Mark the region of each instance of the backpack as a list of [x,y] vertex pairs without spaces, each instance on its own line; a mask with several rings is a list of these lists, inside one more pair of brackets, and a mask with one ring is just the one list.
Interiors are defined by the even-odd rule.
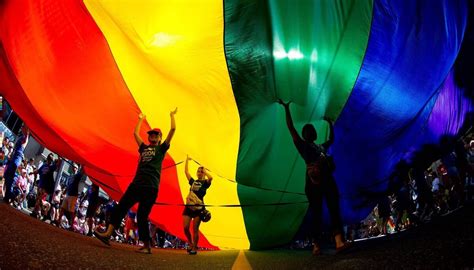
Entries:
[[333,173],[335,169],[335,165],[334,161],[332,157],[321,152],[321,153],[317,160],[311,163],[307,164],[307,174],[310,180],[313,184],[318,185],[325,179]]
[[203,209],[200,215],[201,220],[204,222],[208,222],[211,218],[211,214],[208,210],[204,209]]

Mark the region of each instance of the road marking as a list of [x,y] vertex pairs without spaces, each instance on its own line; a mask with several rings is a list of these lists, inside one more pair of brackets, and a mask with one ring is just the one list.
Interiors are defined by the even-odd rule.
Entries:
[[234,263],[232,267],[232,270],[252,270],[252,268],[245,255],[243,250],[240,250],[239,254]]

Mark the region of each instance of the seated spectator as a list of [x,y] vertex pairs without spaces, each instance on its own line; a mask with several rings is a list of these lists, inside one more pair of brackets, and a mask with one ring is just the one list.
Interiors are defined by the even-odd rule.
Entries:
[[87,208],[87,201],[85,201],[79,206],[78,213],[76,217],[72,226],[74,231],[84,235],[86,235],[88,230],[88,226],[86,221],[85,212]]
[[21,172],[15,180],[13,190],[13,196],[17,205],[18,209],[21,209],[22,207],[23,202],[26,198],[27,190],[27,181],[26,170],[21,168]]

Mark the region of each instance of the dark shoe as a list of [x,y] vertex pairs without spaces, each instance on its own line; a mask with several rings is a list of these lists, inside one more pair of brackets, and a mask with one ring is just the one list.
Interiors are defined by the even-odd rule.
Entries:
[[108,246],[110,246],[110,245],[109,241],[110,237],[104,236],[95,231],[93,233],[95,237],[101,241],[103,243]]
[[146,254],[152,254],[151,249],[152,248],[146,247],[142,247],[137,250],[136,251],[137,253]]
[[89,231],[87,234],[88,237],[92,237],[93,234],[92,231]]
[[336,248],[336,254],[340,254],[347,250],[353,246],[352,242],[345,242],[344,245],[338,248]]
[[38,218],[38,214],[35,212],[33,212],[29,215],[34,218]]
[[187,253],[190,255],[197,255],[197,251],[195,250],[191,250]]

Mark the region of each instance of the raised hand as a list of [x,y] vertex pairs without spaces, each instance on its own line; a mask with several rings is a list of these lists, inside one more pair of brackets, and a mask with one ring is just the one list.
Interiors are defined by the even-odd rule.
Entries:
[[173,116],[177,113],[178,109],[176,106],[175,110],[170,112],[170,116]]
[[23,125],[22,129],[22,133],[26,136],[27,136],[31,133],[30,132],[29,128],[25,125]]

